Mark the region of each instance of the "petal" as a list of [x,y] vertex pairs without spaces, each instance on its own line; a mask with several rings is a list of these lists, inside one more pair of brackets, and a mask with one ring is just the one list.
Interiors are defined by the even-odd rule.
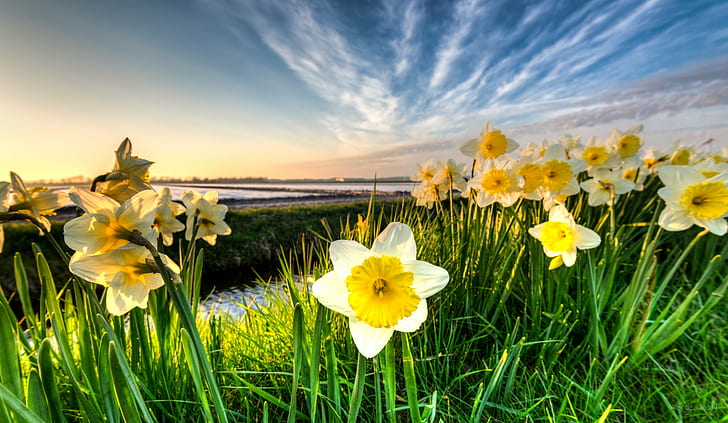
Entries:
[[143,280],[144,278],[144,284],[147,290],[153,290],[164,286],[164,280],[161,274],[145,274]]
[[351,334],[355,344],[360,353],[367,358],[372,358],[378,354],[386,345],[394,332],[394,328],[376,328],[372,327],[355,317],[350,317],[349,322]]
[[311,292],[318,300],[322,305],[332,310],[350,317],[355,315],[348,301],[349,293],[348,289],[344,281],[334,272],[329,272],[314,282]]
[[573,223],[573,217],[569,212],[564,206],[560,204],[555,204],[549,211],[549,221],[554,221],[561,222],[569,224]]
[[334,270],[343,279],[350,275],[351,270],[354,266],[361,265],[365,259],[376,254],[357,242],[348,240],[338,240],[330,243],[330,257],[333,264]]
[[681,209],[675,209],[667,206],[661,213],[658,220],[658,224],[665,229],[669,231],[681,231],[690,228],[694,223],[687,212]]
[[466,156],[471,158],[475,158],[479,150],[480,138],[475,138],[465,141],[460,147],[460,151]]
[[86,255],[77,252],[70,258],[69,268],[72,273],[87,281],[107,286],[119,270],[118,264],[110,254]]
[[667,186],[685,187],[705,180],[705,176],[700,171],[688,166],[674,166],[670,165],[668,166],[664,166],[659,169],[658,175],[661,181]]
[[417,309],[408,317],[401,319],[392,329],[403,332],[413,332],[419,329],[424,321],[425,321],[428,315],[427,303],[425,299],[422,299],[418,305]]
[[386,227],[373,242],[372,251],[378,254],[390,256],[398,257],[402,260],[416,260],[416,245],[412,231],[407,225],[397,222],[393,222]]
[[587,249],[594,248],[600,245],[601,239],[599,235],[595,232],[587,228],[580,225],[576,225],[576,230],[577,238],[575,243],[577,248],[582,250]]
[[424,299],[433,295],[443,289],[449,281],[449,274],[445,269],[423,261],[413,260],[414,261],[403,262],[403,267],[405,271],[411,271],[414,275],[414,280],[412,284],[412,288],[419,297]]
[[728,226],[725,219],[721,217],[722,218],[710,219],[709,220],[703,219],[695,219],[697,224],[703,228],[707,229],[714,234],[721,236],[727,232]]
[[28,200],[30,196],[26,187],[23,181],[17,173],[11,171],[10,174],[11,182],[13,190],[17,196],[18,194],[26,200]]
[[540,240],[543,227],[546,223],[543,223],[529,229],[528,233],[534,237]]
[[114,315],[123,315],[135,307],[146,308],[148,299],[148,291],[142,282],[132,278],[120,271],[113,279],[107,291],[106,305],[109,312]]
[[100,214],[87,214],[71,220],[64,225],[64,239],[66,244],[74,250],[87,254],[91,254],[96,252],[103,248],[108,239],[107,233],[108,231],[108,218]]
[[664,187],[658,190],[658,194],[665,202],[669,207],[675,208],[679,208],[680,198],[682,193],[680,189],[671,187]]
[[97,213],[103,210],[114,212],[120,207],[120,204],[110,197],[102,194],[90,191],[86,189],[79,189],[73,186],[69,191],[69,198],[87,213]]
[[565,265],[565,266],[570,267],[575,263],[576,257],[576,250],[575,248],[566,252],[563,252],[560,254],[562,258]]
[[128,229],[138,229],[145,232],[152,226],[158,205],[158,196],[156,192],[152,190],[146,190],[138,193],[123,203],[117,213],[119,224]]

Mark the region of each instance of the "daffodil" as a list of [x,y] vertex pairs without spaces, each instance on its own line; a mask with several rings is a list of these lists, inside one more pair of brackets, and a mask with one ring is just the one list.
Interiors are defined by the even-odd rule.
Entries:
[[573,136],[567,132],[562,138],[556,142],[561,145],[569,158],[572,157],[572,151],[580,151],[584,147],[581,143],[581,135],[577,136]]
[[[8,210],[8,206],[9,182],[0,182],[0,213],[7,212]],[[1,253],[3,248],[4,242],[4,232],[2,224],[0,224],[0,251]]]
[[218,235],[228,235],[232,232],[230,227],[223,221],[228,210],[227,206],[218,204],[218,198],[217,191],[208,191],[202,196],[197,191],[189,190],[183,194],[182,199],[186,208],[187,220],[185,236],[186,240],[191,241],[196,230],[195,240],[201,238],[211,245],[215,245],[216,241]]
[[586,165],[583,160],[575,158],[567,159],[566,154],[562,146],[557,143],[548,147],[543,157],[539,162],[542,168],[543,174],[543,180],[539,189],[540,193],[543,198],[545,207],[549,209],[563,197],[577,194],[581,191],[576,178],[577,174],[585,169]]
[[642,138],[638,135],[643,129],[643,125],[638,125],[623,132],[616,129],[612,129],[606,143],[609,147],[611,151],[615,152],[623,164],[627,165],[627,167],[638,167],[641,163],[639,156],[643,142]]
[[485,207],[495,202],[499,203],[505,207],[509,207],[515,203],[520,197],[523,183],[523,178],[512,169],[513,162],[509,160],[500,159],[485,161],[478,175],[468,182],[468,187],[476,192],[476,201],[479,207]]
[[658,222],[660,226],[669,231],[679,231],[687,229],[694,225],[702,227],[717,235],[725,235],[728,226],[725,218],[728,217],[728,173],[720,173],[712,177],[708,178],[698,170],[688,166],[665,166],[660,169],[658,176],[665,186],[658,191],[658,195],[665,201],[666,206],[661,213]]
[[635,187],[635,183],[622,178],[621,170],[612,171],[606,168],[598,168],[594,170],[594,177],[581,183],[581,187],[588,193],[588,205],[595,206],[606,204],[614,204],[611,202],[616,201],[617,196],[624,194],[631,191]]
[[436,167],[434,175],[432,178],[433,183],[441,187],[446,187],[449,189],[456,189],[461,192],[464,192],[466,188],[466,184],[465,175],[467,171],[467,165],[457,163],[454,159],[450,159]]
[[182,205],[173,201],[171,192],[168,187],[164,187],[159,192],[159,201],[154,220],[153,226],[162,237],[164,245],[169,246],[173,243],[173,233],[181,231],[185,229],[185,225],[175,217],[185,211],[185,207]]
[[12,212],[19,212],[31,215],[37,219],[44,227],[48,231],[50,231],[50,221],[44,216],[55,215],[55,210],[64,206],[68,201],[68,195],[62,192],[51,190],[45,187],[38,186],[28,189],[19,175],[10,171],[11,183],[13,191],[12,199],[8,210]]
[[411,181],[424,182],[428,183],[432,182],[438,170],[442,165],[440,162],[434,159],[430,159],[423,162],[418,163],[416,172],[411,176]]
[[637,168],[631,167],[633,168],[621,168],[621,175],[622,179],[629,181],[634,183],[633,191],[643,191],[645,182],[650,171],[644,167]]
[[555,205],[549,212],[549,221],[538,225],[529,229],[528,233],[541,241],[544,251],[547,256],[552,258],[560,256],[564,264],[568,267],[572,266],[575,262],[577,249],[582,250],[596,247],[601,243],[601,239],[598,234],[591,230],[575,223],[573,216],[569,213],[563,205]]
[[412,189],[411,194],[415,197],[417,206],[424,206],[430,209],[437,203],[447,198],[448,188],[442,188],[438,185],[431,182],[424,181]]
[[[88,281],[107,287],[106,300],[107,310],[114,315],[123,315],[135,307],[146,308],[149,292],[164,285],[164,281],[156,264],[150,252],[143,247],[117,249],[107,253],[88,255],[77,253],[72,257],[69,266],[72,273]],[[179,274],[180,270],[178,266],[164,254],[160,254],[161,259],[172,273]]]
[[132,145],[130,140],[126,138],[115,152],[116,158],[115,163],[111,172],[105,176],[104,180],[97,185],[96,191],[104,194],[120,202],[126,201],[136,193],[152,189],[150,182],[149,167],[155,162],[153,162],[131,155]]
[[64,226],[64,238],[67,245],[74,250],[85,254],[104,253],[123,247],[133,246],[130,242],[132,232],[136,230],[143,236],[150,241],[156,238],[153,225],[157,207],[158,196],[156,192],[149,190],[138,193],[121,204],[111,198],[101,194],[84,189],[72,188],[69,193],[71,200],[87,213],[68,222]]
[[513,140],[508,138],[498,130],[494,130],[489,120],[481,131],[479,138],[470,139],[461,145],[460,150],[463,154],[482,162],[489,159],[494,159],[511,152],[515,151],[520,145]]
[[606,145],[601,143],[598,137],[590,137],[585,146],[573,150],[572,157],[578,158],[582,160],[586,163],[587,168],[586,168],[591,176],[593,169],[600,168],[616,168],[619,164],[619,160],[615,153],[609,151]]
[[321,304],[348,317],[353,340],[361,354],[368,358],[376,356],[385,346],[395,331],[408,332],[417,331],[428,315],[426,299],[444,288],[449,280],[448,272],[442,268],[416,259],[417,252],[413,234],[409,227],[401,223],[392,223],[374,240],[371,250],[354,241],[343,240],[335,241],[330,245],[330,255],[334,269],[313,283],[312,292]]

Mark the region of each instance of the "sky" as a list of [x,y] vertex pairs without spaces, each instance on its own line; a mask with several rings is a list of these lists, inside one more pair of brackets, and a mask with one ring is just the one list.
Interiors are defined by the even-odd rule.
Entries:
[[467,160],[457,149],[465,140],[476,137],[486,121],[520,143],[559,139],[564,133],[606,139],[611,128],[624,130],[643,123],[645,144],[665,148],[677,140],[697,144],[713,136],[713,148],[728,147],[728,2],[694,0],[611,1],[373,0],[339,1],[264,0],[104,1],[0,0],[0,172],[15,171],[27,180],[100,175],[110,170],[118,144],[129,136],[136,155],[154,161],[152,177],[243,177],[300,178],[409,176],[420,162],[429,158]]

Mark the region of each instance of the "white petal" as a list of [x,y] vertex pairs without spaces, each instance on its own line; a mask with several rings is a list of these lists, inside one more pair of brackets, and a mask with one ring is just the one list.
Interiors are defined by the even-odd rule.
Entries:
[[347,316],[353,316],[354,312],[349,304],[348,299],[350,293],[344,281],[338,277],[337,272],[329,272],[313,283],[312,293],[322,305],[332,310]]
[[549,221],[554,221],[561,222],[569,224],[573,223],[573,218],[569,211],[561,204],[555,204],[549,211]]
[[138,229],[145,232],[152,226],[158,205],[158,196],[156,192],[152,190],[145,190],[136,194],[122,204],[119,211],[118,220],[121,225],[128,229]]
[[72,273],[87,281],[107,286],[120,269],[111,254],[87,255],[77,252],[72,256],[69,264],[69,268]]
[[573,249],[566,252],[563,252],[560,254],[562,258],[564,263],[567,267],[571,267],[575,262],[576,258],[576,250],[574,247]]
[[446,286],[449,281],[449,274],[445,269],[423,261],[414,260],[412,261],[403,262],[403,267],[405,271],[411,271],[414,275],[414,279],[412,287],[416,294],[421,298],[428,298],[441,290]]
[[577,248],[582,250],[587,249],[594,248],[600,245],[601,239],[599,235],[595,232],[587,228],[580,225],[576,225],[576,232],[577,238],[575,243]]
[[412,231],[407,225],[397,222],[393,222],[386,227],[373,242],[372,251],[378,254],[390,256],[398,257],[402,260],[416,260],[416,246]]
[[67,222],[64,226],[64,239],[66,244],[74,250],[87,254],[95,253],[101,249],[106,243],[108,239],[107,231],[108,229],[108,218],[100,214],[87,214],[73,219]]
[[695,219],[697,224],[702,227],[709,230],[714,234],[721,236],[727,232],[728,226],[724,218],[708,219]]
[[427,303],[425,299],[422,299],[418,305],[418,308],[408,317],[402,319],[393,327],[396,331],[407,332],[413,332],[419,329],[428,316]]
[[147,290],[153,290],[164,286],[164,280],[161,274],[155,274],[148,274],[144,276],[144,284]]
[[367,324],[355,317],[350,317],[349,322],[351,334],[355,344],[360,353],[367,358],[372,358],[378,354],[386,345],[394,332],[394,328],[375,328]]
[[658,194],[665,202],[669,207],[675,208],[679,208],[680,199],[681,195],[681,190],[677,188],[669,187],[664,187],[658,190]]
[[659,170],[658,176],[666,186],[671,186],[684,187],[706,180],[705,176],[699,171],[689,166],[674,166],[670,165],[661,167]]
[[103,210],[107,210],[113,212],[117,210],[120,206],[120,204],[110,197],[102,194],[90,191],[86,189],[79,189],[73,186],[69,191],[69,197],[72,201],[86,212],[89,213],[97,213]]
[[543,223],[529,229],[528,233],[534,237],[540,240],[543,227],[546,223]]
[[471,158],[475,158],[479,150],[480,138],[475,138],[467,141],[463,143],[460,147],[460,151],[466,156]]
[[362,264],[365,259],[376,254],[357,242],[348,240],[338,240],[330,243],[330,256],[334,269],[341,278],[345,278],[350,274],[353,267]]
[[693,221],[690,217],[689,213],[681,209],[675,209],[667,206],[661,213],[658,220],[658,224],[665,229],[669,231],[680,231],[688,229],[693,225]]

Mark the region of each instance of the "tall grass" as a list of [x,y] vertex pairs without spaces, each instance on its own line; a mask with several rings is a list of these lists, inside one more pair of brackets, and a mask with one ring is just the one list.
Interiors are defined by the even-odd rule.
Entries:
[[[44,256],[53,252],[35,249],[33,269],[17,254],[14,259],[17,290],[23,315],[16,319],[4,294],[0,299],[0,421],[159,421],[280,421],[575,422],[719,422],[728,414],[728,313],[722,298],[728,285],[727,244],[722,238],[696,230],[666,234],[655,226],[657,183],[623,197],[613,209],[588,207],[582,197],[570,198],[567,204],[579,224],[595,229],[605,242],[599,248],[580,252],[575,266],[549,270],[549,260],[527,230],[548,218],[541,205],[524,199],[509,209],[497,205],[481,208],[461,198],[443,202],[441,208],[429,211],[406,200],[393,210],[372,202],[364,222],[342,217],[339,234],[328,220],[320,225],[321,240],[353,239],[368,245],[389,222],[400,221],[413,228],[420,259],[447,268],[451,279],[446,289],[430,299],[428,321],[413,336],[394,337],[385,350],[372,360],[362,359],[351,340],[345,318],[317,305],[308,283],[331,269],[326,243],[302,241],[295,255],[282,250],[278,282],[257,281],[270,286],[264,306],[244,302],[245,316],[238,320],[222,314],[196,323],[206,349],[199,351],[165,290],[152,291],[147,310],[136,309],[124,317],[108,316],[88,283],[71,277],[57,282]],[[204,254],[191,246],[181,250],[184,294],[192,311],[197,307]],[[41,303],[35,308],[28,291],[28,273],[36,273],[42,285]],[[224,410],[216,402],[216,384]]]

